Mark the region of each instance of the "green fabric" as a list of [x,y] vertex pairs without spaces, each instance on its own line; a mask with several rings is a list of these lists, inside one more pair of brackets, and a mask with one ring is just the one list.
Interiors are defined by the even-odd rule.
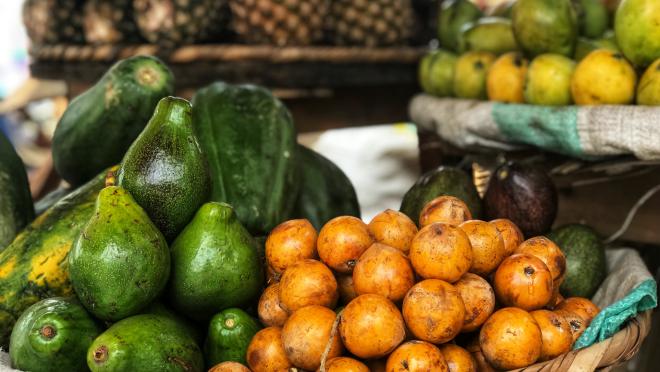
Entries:
[[543,149],[578,157],[585,157],[581,145],[577,127],[578,120],[577,116],[578,110],[577,106],[566,106],[558,107],[497,103],[493,105],[492,115],[501,133],[511,141],[536,146]]
[[655,280],[649,279],[640,284],[624,298],[613,304],[603,309],[594,319],[574,345],[574,349],[583,348],[604,340],[615,334],[626,321],[636,316],[637,314],[656,307],[657,305],[657,286]]

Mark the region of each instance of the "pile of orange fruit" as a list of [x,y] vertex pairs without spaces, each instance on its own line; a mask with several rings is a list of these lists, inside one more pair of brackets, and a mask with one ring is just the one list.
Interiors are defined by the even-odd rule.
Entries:
[[450,196],[440,196],[423,207],[417,225],[403,213],[388,209],[374,217],[369,224],[350,216],[341,216],[328,221],[318,233],[307,220],[290,220],[279,225],[268,236],[265,249],[269,282],[259,301],[258,315],[265,328],[253,337],[246,354],[249,370],[255,372],[289,371],[293,368],[311,371],[468,371],[521,368],[566,353],[600,310],[586,298],[562,298],[558,291],[566,270],[566,259],[560,248],[547,238],[540,236],[525,240],[517,226],[505,219],[490,221],[474,220],[465,202]]

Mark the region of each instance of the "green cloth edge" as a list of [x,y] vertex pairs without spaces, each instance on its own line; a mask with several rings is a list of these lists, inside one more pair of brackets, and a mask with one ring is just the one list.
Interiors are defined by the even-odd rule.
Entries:
[[605,308],[598,314],[576,342],[573,348],[574,350],[590,346],[595,343],[602,341],[610,337],[616,333],[624,323],[638,314],[647,310],[657,307],[657,285],[655,279],[648,279],[641,283],[626,296],[620,300]]
[[556,152],[575,157],[588,158],[584,153],[581,143],[578,130],[578,106],[563,106],[559,107],[516,104],[494,103],[491,114],[501,134],[512,142],[533,145],[546,150]]

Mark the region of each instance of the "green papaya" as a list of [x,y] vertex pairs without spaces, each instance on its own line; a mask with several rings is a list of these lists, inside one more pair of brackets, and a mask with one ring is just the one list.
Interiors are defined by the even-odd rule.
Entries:
[[6,348],[9,342],[10,333],[16,320],[26,308],[42,299],[52,297],[74,297],[73,289],[70,282],[67,256],[73,243],[94,212],[94,204],[99,191],[103,188],[106,172],[102,173],[58,202],[28,225],[0,255],[0,346]]
[[180,98],[166,97],[159,102],[152,117],[144,130],[126,152],[117,175],[117,184],[126,189],[146,212],[168,241],[172,241],[191,219],[197,209],[208,199],[210,182],[206,161],[193,130],[192,123],[192,108],[189,102]]
[[114,324],[94,340],[87,353],[87,365],[92,372],[136,371],[143,372],[200,372],[205,370],[202,351],[185,327],[168,316],[149,314],[131,316]]
[[96,84],[72,101],[61,118],[54,133],[52,147],[54,166],[60,176],[71,184],[78,185],[90,179],[104,169],[118,163],[126,151],[143,129],[160,99],[173,93],[173,75],[166,65],[157,58],[148,56],[136,56],[118,62],[110,68]]
[[360,208],[355,190],[351,182],[341,169],[331,161],[315,151],[299,144],[298,154],[302,185],[296,203],[294,217],[308,219],[316,229],[320,229],[328,221],[336,216],[348,215],[360,218]]
[[29,307],[18,319],[12,333],[9,350],[12,367],[22,370],[34,372],[87,371],[87,366],[85,357],[87,350],[93,341],[102,331],[101,327],[86,311],[83,306],[73,299],[57,297],[43,300]]
[[71,282],[75,291],[83,305],[98,318],[107,321],[116,321],[137,313],[148,305],[160,294],[168,280],[170,269],[170,256],[167,244],[163,236],[149,219],[147,215],[126,190],[116,186],[110,186],[103,189],[98,195],[93,216],[85,226],[76,240],[68,257]]
[[0,194],[0,250],[4,249],[25,226],[34,219],[35,214],[26,172],[22,161],[7,138],[0,131],[0,190],[3,190]]
[[244,305],[257,297],[264,284],[263,272],[256,241],[241,224],[230,206],[224,203],[210,202],[203,205],[171,246],[173,269],[168,288],[168,298],[176,310],[192,319],[204,321],[223,309]]
[[467,205],[474,219],[479,219],[482,212],[482,204],[475,186],[468,174],[457,168],[441,166],[422,175],[410,189],[406,193],[403,198],[400,210],[416,223],[418,223],[421,211],[425,204],[437,197],[443,195],[448,195],[456,197],[464,201]]
[[466,24],[475,21],[481,17],[482,13],[475,4],[468,0],[446,0],[442,2],[438,15],[438,37],[441,47],[454,52],[458,51],[459,43],[459,36],[461,28]]
[[225,361],[232,361],[241,363],[247,366],[246,356],[247,348],[254,335],[261,329],[259,322],[244,311],[237,308],[229,308],[215,315],[209,323],[207,337],[205,342],[204,349],[206,364],[208,368]]
[[471,23],[464,25],[459,34],[459,47],[460,53],[471,51],[489,52],[498,55],[517,50],[518,49],[516,41],[514,37],[510,19],[495,17],[485,17]]
[[575,10],[570,0],[518,0],[512,10],[512,22],[513,32],[519,47],[531,58],[541,54],[549,53],[560,54],[569,57],[573,56],[578,32],[577,18]]
[[278,224],[289,218],[294,206],[300,179],[297,165],[296,134],[291,116],[285,105],[264,88],[250,85],[233,85],[217,82],[197,91],[193,99],[193,123],[201,145],[208,158],[212,182],[212,201],[231,203],[242,224],[254,235],[265,235]]

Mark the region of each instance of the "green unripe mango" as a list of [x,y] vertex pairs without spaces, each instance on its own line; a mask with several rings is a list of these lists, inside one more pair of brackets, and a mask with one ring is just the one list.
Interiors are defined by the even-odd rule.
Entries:
[[476,22],[467,24],[462,28],[459,39],[459,49],[461,53],[469,51],[476,51],[489,52],[498,55],[517,50],[517,44],[513,32],[511,24],[511,20],[504,18],[490,17],[480,19]]
[[550,53],[572,56],[574,52],[578,29],[576,13],[570,0],[518,0],[512,10],[512,24],[515,37],[520,48],[531,58],[541,54]]
[[606,7],[601,0],[574,0],[574,4],[577,12],[579,32],[582,36],[593,39],[601,37],[608,27],[609,23],[609,14]]
[[422,87],[423,91],[429,94],[440,97],[448,97],[453,96],[453,86],[455,67],[457,59],[456,55],[445,50],[435,50],[426,55],[419,64],[418,73],[419,82]]
[[457,51],[459,44],[459,36],[461,28],[466,24],[476,20],[482,16],[482,12],[478,9],[476,5],[467,0],[446,0],[441,3],[438,18],[438,38],[442,47],[451,51]]
[[639,67],[646,67],[660,57],[660,1],[656,0],[623,0],[620,4],[615,16],[615,31],[617,44],[626,58],[630,60],[633,64]]

